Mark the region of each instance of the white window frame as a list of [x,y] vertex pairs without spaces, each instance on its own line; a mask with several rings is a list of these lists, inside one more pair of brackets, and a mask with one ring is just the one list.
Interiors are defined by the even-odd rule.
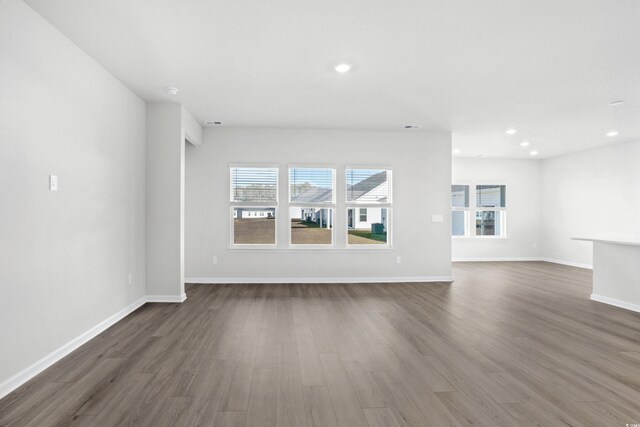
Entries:
[[[472,198],[475,204],[475,196],[472,196],[472,187],[475,191],[475,185],[468,182],[454,182],[450,185],[452,186],[456,185],[461,186],[467,186],[469,194],[469,206],[465,207],[454,207],[451,203],[451,211],[452,213],[456,211],[460,212],[464,212],[464,235],[451,235],[452,238],[457,239],[463,239],[467,238],[472,237],[471,232],[471,228]],[[475,225],[473,231],[475,234]],[[450,191],[451,194],[451,188]]]
[[[252,250],[259,249],[276,249],[278,246],[278,230],[279,206],[280,178],[279,180],[280,168],[279,164],[262,164],[240,163],[229,164],[229,181],[227,187],[230,191],[233,180],[233,168],[271,168],[276,169],[276,197],[275,202],[271,201],[267,202],[241,202],[233,201],[230,192],[229,194],[230,211],[229,214],[229,228],[230,232],[229,241],[229,245],[230,249]],[[261,243],[255,244],[236,244],[234,240],[235,227],[234,220],[234,208],[271,208],[275,209],[274,227],[274,244],[265,244]]]
[[[505,207],[481,207],[477,206],[477,187],[485,185],[505,186],[505,198],[509,187],[506,182],[496,181],[481,181],[473,184],[473,191],[471,196],[473,204],[473,209],[470,220],[472,226],[469,233],[472,233],[472,237],[478,239],[507,239],[507,210],[508,202],[505,203]],[[482,211],[493,211],[501,214],[501,231],[500,235],[476,235],[476,213]]]
[[[288,221],[287,225],[288,229],[288,247],[291,249],[311,249],[315,250],[320,249],[326,249],[328,250],[336,248],[336,215],[337,211],[336,200],[337,174],[337,169],[336,165],[317,164],[289,164],[286,171],[287,175],[287,215]],[[291,208],[315,208],[328,209],[332,210],[333,225],[331,229],[331,244],[296,244],[292,243],[291,222]],[[331,169],[332,173],[332,199],[331,203],[304,203],[292,202],[290,171],[295,168],[314,169]]]
[[[393,208],[392,210],[394,189],[393,183],[394,169],[389,165],[346,165],[343,170],[344,200],[345,200],[344,209],[344,215],[345,245],[347,249],[352,250],[362,249],[381,250],[393,249]],[[359,217],[359,208],[375,209],[376,208],[387,208],[387,239],[386,243],[374,244],[349,244],[348,213],[350,209],[355,209]],[[382,203],[358,202],[348,201],[347,171],[353,169],[376,170],[383,170],[387,171],[388,188],[389,192],[386,203]]]
[[[477,239],[481,240],[490,239],[507,239],[508,197],[504,207],[477,207],[477,186],[490,185],[501,186],[505,186],[505,190],[508,194],[509,188],[509,184],[502,181],[482,181],[478,182],[452,182],[452,185],[469,185],[469,205],[468,212],[465,217],[465,236],[450,236],[454,239]],[[476,235],[476,213],[482,211],[493,211],[501,215],[500,227],[501,235]],[[459,210],[463,210],[463,208],[457,208],[451,207],[452,211]]]

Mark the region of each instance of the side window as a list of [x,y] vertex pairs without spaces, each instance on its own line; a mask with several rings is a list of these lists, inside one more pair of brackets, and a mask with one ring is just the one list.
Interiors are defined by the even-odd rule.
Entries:
[[231,220],[232,227],[231,240],[232,247],[242,247],[260,245],[276,246],[276,217],[278,202],[278,167],[255,167],[231,166],[230,171],[230,190]]
[[347,246],[374,245],[378,246],[383,245],[390,246],[392,227],[391,217],[392,203],[392,193],[391,170],[380,169],[348,168],[345,171],[347,223]]

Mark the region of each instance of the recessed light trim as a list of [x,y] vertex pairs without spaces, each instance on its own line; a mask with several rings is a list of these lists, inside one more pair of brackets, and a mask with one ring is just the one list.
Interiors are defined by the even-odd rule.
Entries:
[[517,133],[517,129],[513,128],[510,128],[505,131],[505,133],[508,135],[515,135]]
[[534,151],[530,151],[529,154],[532,156],[536,156],[538,155],[538,151],[532,150]]
[[619,132],[615,130],[611,130],[604,134],[608,137],[614,137],[619,135]]
[[421,125],[406,125],[405,124],[404,129],[417,129],[421,127]]
[[339,63],[341,64],[337,64],[334,68],[338,73],[346,73],[350,71],[352,67],[350,64],[344,63]]
[[616,100],[609,103],[609,106],[619,106],[623,104],[624,104],[624,100]]
[[179,91],[179,89],[175,87],[166,87],[165,89],[168,94],[171,95],[177,95],[177,94]]
[[528,147],[530,144],[530,142],[528,141],[522,141],[520,144],[520,146],[524,147]]

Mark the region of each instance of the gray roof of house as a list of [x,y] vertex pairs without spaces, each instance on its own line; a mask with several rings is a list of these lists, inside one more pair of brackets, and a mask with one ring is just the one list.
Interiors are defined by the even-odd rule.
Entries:
[[382,171],[363,180],[353,185],[348,185],[347,188],[348,195],[351,200],[357,200],[374,189],[376,188],[387,180],[386,171]]
[[303,193],[298,194],[294,196],[292,200],[298,203],[313,203],[332,202],[332,190],[330,189],[312,186],[308,190]]

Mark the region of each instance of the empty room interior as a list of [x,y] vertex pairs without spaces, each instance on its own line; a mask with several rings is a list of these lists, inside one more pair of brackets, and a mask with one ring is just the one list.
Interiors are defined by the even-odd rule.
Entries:
[[254,1],[0,0],[0,426],[290,426],[294,427],[465,426],[640,426],[640,3],[636,0],[544,0]]

